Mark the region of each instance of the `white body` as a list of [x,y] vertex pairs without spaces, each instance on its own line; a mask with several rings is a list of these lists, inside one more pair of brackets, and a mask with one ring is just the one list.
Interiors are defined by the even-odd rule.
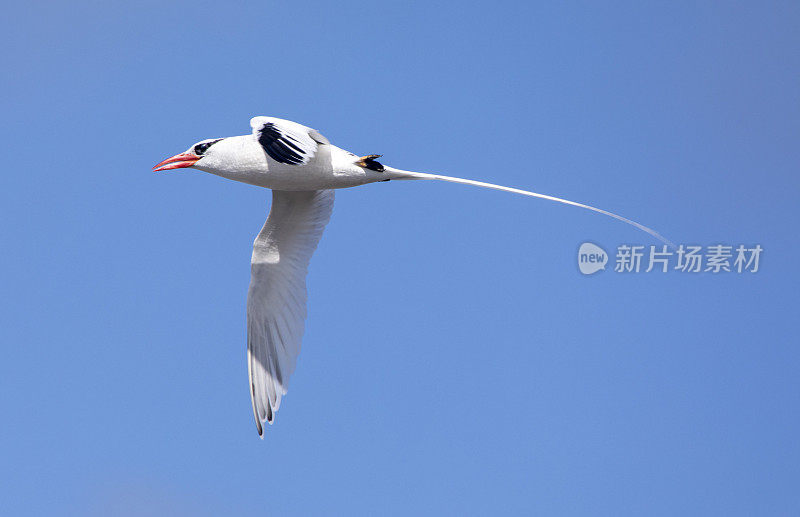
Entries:
[[[359,157],[331,144],[321,145],[313,158],[301,168],[297,166],[277,162],[265,154],[255,135],[246,135],[226,138],[212,146],[213,152],[199,161],[194,168],[233,180],[276,190],[304,191],[353,187],[392,178],[399,179],[396,175],[379,172],[360,167],[355,164]],[[224,166],[215,157],[226,157]]]

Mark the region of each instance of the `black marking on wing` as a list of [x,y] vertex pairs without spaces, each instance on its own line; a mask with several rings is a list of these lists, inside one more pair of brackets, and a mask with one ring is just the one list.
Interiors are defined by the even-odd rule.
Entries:
[[271,121],[264,125],[259,134],[258,140],[265,151],[272,159],[280,163],[295,165],[302,164],[307,159],[307,155],[299,145],[298,141],[290,135],[282,133]]

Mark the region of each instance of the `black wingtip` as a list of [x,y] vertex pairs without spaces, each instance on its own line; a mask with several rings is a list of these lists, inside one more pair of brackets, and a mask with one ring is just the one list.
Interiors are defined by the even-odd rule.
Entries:
[[297,144],[297,140],[289,134],[281,133],[280,128],[271,122],[267,122],[260,131],[258,136],[258,140],[265,152],[275,161],[283,164],[296,165],[303,164],[306,159],[303,149]]

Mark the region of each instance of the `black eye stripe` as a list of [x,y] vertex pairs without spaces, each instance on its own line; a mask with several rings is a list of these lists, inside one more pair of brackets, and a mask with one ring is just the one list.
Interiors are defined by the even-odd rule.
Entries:
[[223,139],[218,139],[198,144],[194,146],[193,151],[197,156],[202,156],[208,149],[212,145],[218,142]]

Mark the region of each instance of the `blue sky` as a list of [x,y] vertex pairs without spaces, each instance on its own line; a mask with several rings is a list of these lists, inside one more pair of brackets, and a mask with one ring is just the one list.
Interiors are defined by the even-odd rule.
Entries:
[[[298,4],[270,2],[12,3],[1,20],[4,189],[0,189],[3,359],[0,364],[2,514],[129,515],[308,514],[789,515],[800,509],[800,351],[796,334],[800,108],[800,10],[795,2],[698,5],[693,2],[536,3],[526,2],[309,2]],[[342,191],[309,273],[309,316],[302,355],[274,426],[258,440],[247,390],[244,313],[251,244],[268,211],[269,192],[195,171],[151,174],[152,165],[202,139],[248,133],[252,115],[274,115],[316,127],[338,146],[363,154],[380,153],[387,164],[511,185],[593,204],[650,225],[677,243],[762,245],[764,254],[757,274],[579,274],[575,251],[587,239],[612,251],[620,244],[655,244],[649,236],[603,216],[539,200],[445,183],[391,182]]]

